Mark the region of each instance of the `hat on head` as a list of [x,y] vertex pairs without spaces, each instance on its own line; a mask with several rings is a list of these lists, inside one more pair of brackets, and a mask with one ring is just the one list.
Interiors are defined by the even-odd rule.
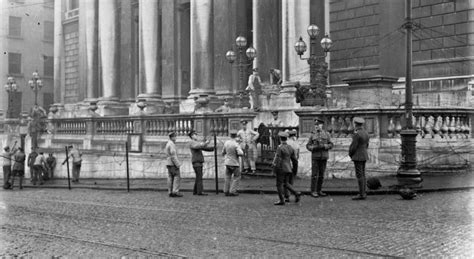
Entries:
[[5,151],[10,149],[9,146],[5,146],[4,149]]
[[194,134],[198,134],[197,133],[195,130],[191,130],[188,134],[188,136],[191,138]]
[[169,138],[174,137],[176,137],[176,132],[171,132],[168,134]]
[[246,125],[247,125],[248,121],[242,119],[240,122],[241,124]]
[[277,111],[272,111],[271,113],[272,115],[276,115],[280,113]]
[[289,136],[290,135],[286,132],[282,131],[283,132],[279,132],[278,135],[280,137],[284,137],[288,138]]
[[315,125],[317,123],[321,124],[324,124],[325,122],[322,118],[316,117],[314,120]]
[[359,124],[364,124],[365,122],[366,121],[362,118],[360,117],[356,117],[353,119],[354,123]]
[[233,129],[229,131],[229,133],[231,137],[235,137],[237,134],[237,130]]
[[296,130],[292,130],[288,132],[288,134],[291,138],[291,136],[296,136],[297,135],[297,131]]

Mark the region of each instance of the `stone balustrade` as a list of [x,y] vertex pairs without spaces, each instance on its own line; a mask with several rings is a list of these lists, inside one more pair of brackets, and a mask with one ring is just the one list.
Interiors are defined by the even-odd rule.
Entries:
[[240,120],[243,119],[250,121],[255,117],[255,113],[251,112],[247,113],[220,113],[198,114],[157,115],[127,116],[93,117],[89,118],[59,119],[52,119],[49,121],[52,126],[51,133],[55,134],[78,135],[117,135],[140,134],[151,136],[166,136],[171,132],[176,132],[178,136],[183,136],[193,129],[200,134],[205,135],[214,133],[218,136],[228,136],[231,129],[236,130],[240,129]]
[[[342,138],[351,136],[354,130],[352,122],[353,118],[357,116],[365,118],[366,122],[365,128],[372,137],[389,138],[398,138],[402,129],[406,123],[406,118],[404,109],[392,108],[383,108],[381,109],[339,109],[314,111],[302,110],[296,112],[300,118],[301,134],[306,135],[310,133],[313,128],[313,121],[314,117],[322,117],[326,122],[326,129],[330,132],[332,137]],[[414,120],[414,127],[422,138],[473,138],[473,129],[474,109],[470,108],[443,108],[439,107],[429,108],[420,108],[413,109]]]

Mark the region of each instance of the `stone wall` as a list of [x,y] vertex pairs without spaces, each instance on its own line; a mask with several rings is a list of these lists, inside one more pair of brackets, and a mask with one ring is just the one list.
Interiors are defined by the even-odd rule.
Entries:
[[66,103],[74,103],[79,101],[79,39],[78,25],[77,21],[66,25],[64,28],[64,65],[65,63],[64,76],[65,80],[64,82],[65,86],[64,101]]

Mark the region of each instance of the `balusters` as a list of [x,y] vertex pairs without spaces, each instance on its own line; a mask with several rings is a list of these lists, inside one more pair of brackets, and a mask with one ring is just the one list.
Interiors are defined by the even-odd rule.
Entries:
[[349,116],[345,118],[346,122],[347,126],[348,124],[347,129],[347,136],[354,134],[354,127],[352,121],[352,116]]
[[339,137],[340,133],[341,124],[340,123],[340,118],[339,116],[335,116],[334,119],[334,124],[333,129],[334,133],[334,137]]
[[341,132],[340,136],[343,137],[347,137],[348,133],[348,128],[346,124],[346,121],[344,116],[343,115],[340,119],[341,123],[340,133]]
[[389,137],[395,137],[395,128],[394,117],[390,117],[389,119],[389,123],[387,131]]
[[228,130],[228,120],[227,118],[223,118],[223,123],[224,125],[223,130],[222,132],[223,136],[227,136]]
[[453,138],[453,135],[454,137],[456,131],[455,118],[453,115],[451,118],[450,116],[450,121],[448,129],[449,137],[452,138]]
[[449,117],[446,116],[444,119],[443,116],[440,116],[441,122],[442,120],[442,125],[440,129],[441,133],[441,137],[443,138],[447,136],[448,131],[447,120],[449,120]]
[[456,116],[456,121],[455,130],[456,138],[460,138],[462,135],[462,129],[461,118],[460,116]]
[[441,128],[439,120],[439,117],[436,115],[433,116],[434,120],[433,120],[434,122],[432,130],[433,132],[432,138],[433,138],[440,133],[440,128]]
[[423,131],[424,133],[422,137],[424,138],[427,135],[431,134],[430,116],[431,115],[425,115],[424,118],[424,122]]
[[395,115],[395,135],[398,137],[400,137],[400,135],[402,128],[401,121],[401,117],[397,115]]
[[328,116],[329,120],[328,119],[327,124],[326,131],[331,135],[329,136],[333,136],[333,128],[332,121],[333,117],[332,116]]
[[414,116],[415,120],[415,129],[420,136],[422,135],[422,128],[421,130],[422,120],[423,116],[421,115],[417,116]]

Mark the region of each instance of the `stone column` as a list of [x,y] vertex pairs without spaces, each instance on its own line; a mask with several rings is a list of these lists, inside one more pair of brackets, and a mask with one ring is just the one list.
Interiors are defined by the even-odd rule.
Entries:
[[297,81],[302,81],[309,82],[309,66],[306,61],[300,60],[294,49],[294,45],[301,35],[308,46],[308,50],[306,54],[308,56],[309,48],[309,37],[307,33],[307,28],[310,24],[310,0],[282,0],[282,38],[283,42],[282,51],[282,77],[283,81],[282,85],[292,88]]
[[119,86],[120,75],[119,74],[119,51],[120,41],[119,10],[118,10],[120,3],[115,0],[99,0],[99,21],[100,39],[101,55],[102,75],[103,93],[102,100],[109,101],[118,101],[120,97]]
[[98,68],[98,30],[97,26],[98,18],[98,0],[82,0],[84,8],[86,23],[85,29],[86,45],[86,101],[92,101],[98,98]]
[[100,0],[98,3],[99,27],[100,47],[100,53],[102,73],[102,96],[100,99],[98,107],[100,115],[119,115],[128,113],[128,107],[119,104],[120,96],[120,85],[119,81],[121,76],[120,73],[120,15],[120,2],[115,0]]
[[191,0],[191,82],[191,86],[190,97],[194,97],[200,95],[215,95],[213,80],[214,78],[214,65],[213,38],[213,0]]
[[143,52],[143,62],[145,77],[144,87],[142,89],[143,93],[138,96],[139,99],[146,99],[147,103],[146,111],[150,113],[162,112],[163,108],[162,95],[161,72],[161,49],[159,11],[159,0],[140,0],[139,5],[139,18],[142,26],[140,33],[141,45]]
[[264,84],[270,82],[270,69],[274,68],[281,70],[280,61],[281,46],[279,24],[279,1],[269,0],[253,0],[253,38],[254,46],[257,51],[257,57],[254,61],[254,67],[258,68],[261,79]]
[[59,109],[61,109],[64,102],[64,91],[62,81],[63,76],[62,63],[64,52],[64,39],[62,22],[63,20],[63,10],[62,1],[55,1],[54,4],[54,100],[55,106]]

